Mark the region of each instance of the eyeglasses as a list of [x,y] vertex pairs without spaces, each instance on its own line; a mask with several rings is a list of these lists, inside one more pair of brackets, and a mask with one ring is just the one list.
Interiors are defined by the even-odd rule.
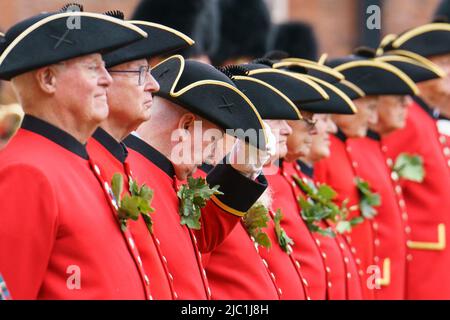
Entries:
[[142,66],[138,69],[140,70],[108,70],[109,73],[137,73],[139,76],[138,85],[141,86],[145,84],[151,74],[151,70],[150,66]]

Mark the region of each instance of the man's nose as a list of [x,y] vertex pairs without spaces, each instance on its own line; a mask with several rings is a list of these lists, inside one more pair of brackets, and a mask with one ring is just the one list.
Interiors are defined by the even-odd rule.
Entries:
[[157,92],[161,89],[160,88],[159,84],[153,76],[154,75],[149,74],[148,79],[146,83],[146,85],[145,90],[148,91],[153,92],[151,93]]

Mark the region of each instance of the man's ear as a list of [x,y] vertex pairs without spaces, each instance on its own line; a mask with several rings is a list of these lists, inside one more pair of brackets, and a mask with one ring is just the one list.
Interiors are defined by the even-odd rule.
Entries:
[[54,94],[56,90],[56,75],[55,68],[51,66],[47,66],[39,69],[35,72],[35,76],[39,87],[42,91],[48,94]]
[[193,113],[188,112],[188,113],[183,114],[179,120],[178,125],[178,129],[187,130],[188,132],[190,128],[194,126],[194,124],[196,117]]

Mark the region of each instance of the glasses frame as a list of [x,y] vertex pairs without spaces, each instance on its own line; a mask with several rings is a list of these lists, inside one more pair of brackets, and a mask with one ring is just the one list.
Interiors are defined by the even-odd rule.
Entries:
[[151,67],[149,66],[142,66],[138,68],[140,69],[138,70],[108,70],[109,73],[138,73],[139,77],[138,81],[138,85],[140,86],[144,85],[146,81],[151,74]]

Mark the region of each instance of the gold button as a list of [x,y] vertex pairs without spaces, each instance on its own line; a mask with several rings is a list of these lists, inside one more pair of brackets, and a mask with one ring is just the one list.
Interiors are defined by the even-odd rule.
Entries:
[[446,137],[442,135],[440,135],[439,140],[441,144],[445,144],[446,142]]
[[450,148],[446,147],[443,149],[444,155],[448,156],[449,154],[450,156]]

